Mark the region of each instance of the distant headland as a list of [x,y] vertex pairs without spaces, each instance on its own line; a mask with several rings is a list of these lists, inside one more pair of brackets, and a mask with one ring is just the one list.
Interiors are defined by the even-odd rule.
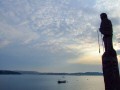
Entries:
[[20,75],[21,73],[16,71],[4,70],[0,70],[0,75]]

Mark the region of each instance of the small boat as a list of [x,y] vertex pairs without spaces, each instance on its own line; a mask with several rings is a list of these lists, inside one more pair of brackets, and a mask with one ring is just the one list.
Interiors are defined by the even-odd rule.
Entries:
[[58,84],[65,83],[66,83],[66,80],[58,80]]

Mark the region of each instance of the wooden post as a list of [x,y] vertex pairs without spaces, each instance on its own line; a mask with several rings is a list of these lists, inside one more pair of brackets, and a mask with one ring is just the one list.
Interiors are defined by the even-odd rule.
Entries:
[[105,52],[102,57],[103,72],[105,85],[105,90],[120,90],[120,84],[119,71],[118,64],[117,55],[114,49],[112,52],[113,53],[109,53]]

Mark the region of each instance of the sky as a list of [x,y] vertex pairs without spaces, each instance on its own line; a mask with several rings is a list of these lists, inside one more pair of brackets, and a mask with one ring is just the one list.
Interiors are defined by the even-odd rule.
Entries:
[[102,44],[101,36],[99,32],[100,43],[101,47],[101,53],[99,54],[98,40],[98,36],[97,31],[99,28],[101,20],[99,15],[103,12],[107,13],[108,17],[112,21],[114,34],[113,37],[113,41],[114,47],[117,52],[119,61],[120,47],[120,12],[119,14],[120,8],[120,0],[0,0],[0,69],[5,70],[24,70],[44,72],[88,72],[95,71],[102,72],[102,66],[101,57],[104,51]]

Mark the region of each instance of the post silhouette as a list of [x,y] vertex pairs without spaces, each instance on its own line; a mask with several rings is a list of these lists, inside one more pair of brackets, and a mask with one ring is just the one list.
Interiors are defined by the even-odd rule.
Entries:
[[101,33],[102,35],[103,33],[103,40],[105,48],[105,51],[103,55],[102,56],[102,66],[104,78],[105,88],[105,90],[120,90],[120,83],[119,74],[118,63],[116,51],[114,50],[112,41],[113,33],[112,24],[110,20],[108,18],[106,13],[102,13],[100,14],[101,22],[99,30]]

